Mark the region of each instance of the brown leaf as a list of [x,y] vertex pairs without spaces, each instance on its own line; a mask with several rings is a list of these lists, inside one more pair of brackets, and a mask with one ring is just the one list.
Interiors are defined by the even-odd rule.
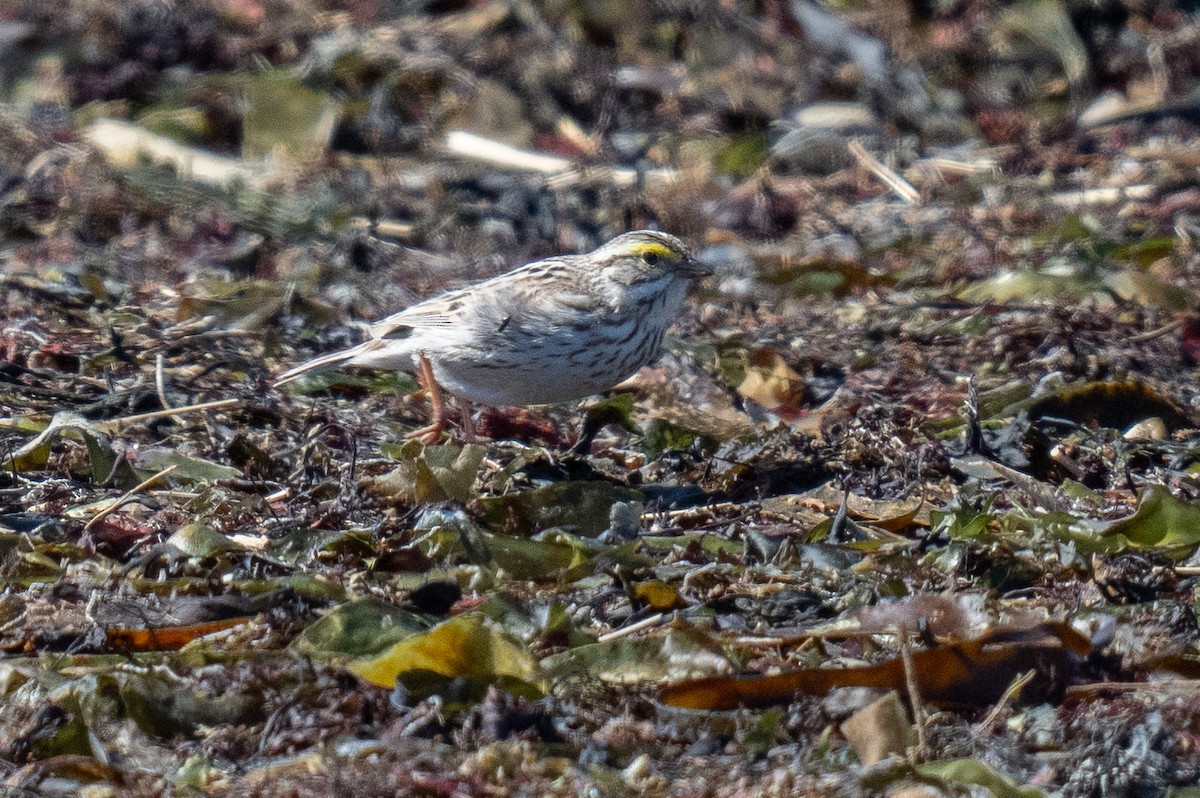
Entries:
[[[1090,651],[1090,642],[1064,622],[1049,622],[1027,629],[999,629],[969,641],[914,653],[912,657],[918,689],[924,701],[941,706],[987,706],[1001,697],[1014,678],[1031,669],[1035,671],[1034,679],[1026,686],[1024,695],[1032,699],[1052,700],[1060,696],[1080,657]],[[872,666],[841,669],[804,669],[763,677],[712,677],[670,686],[662,691],[659,700],[668,705],[696,709],[729,710],[741,707],[760,707],[789,702],[796,693],[823,695],[838,687],[869,687],[906,693],[904,666],[900,657]]]
[[762,349],[751,354],[747,362],[745,376],[737,388],[738,393],[789,421],[799,416],[805,388],[804,378],[789,365],[778,352],[768,349]]
[[239,617],[186,625],[142,629],[112,628],[106,630],[107,648],[128,652],[165,651],[175,651],[200,637],[234,627],[249,621],[251,617]]
[[893,754],[903,754],[907,748],[909,735],[912,725],[898,693],[892,691],[855,713],[841,725],[840,729],[850,742],[863,765],[871,766]]

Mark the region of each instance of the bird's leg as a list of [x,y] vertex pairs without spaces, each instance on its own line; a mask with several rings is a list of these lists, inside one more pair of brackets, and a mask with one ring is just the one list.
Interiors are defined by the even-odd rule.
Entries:
[[472,406],[470,401],[457,396],[460,405],[461,421],[465,443],[470,444],[476,443],[475,425],[472,416]]
[[438,443],[446,427],[445,414],[445,405],[443,393],[433,374],[432,367],[424,352],[418,352],[419,366],[416,377],[418,382],[431,401],[430,425],[407,433],[406,438],[419,440],[422,444],[431,445]]

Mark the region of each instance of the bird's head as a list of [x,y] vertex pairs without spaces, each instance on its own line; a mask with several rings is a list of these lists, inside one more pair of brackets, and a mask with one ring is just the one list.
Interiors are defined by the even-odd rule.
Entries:
[[641,230],[620,235],[598,248],[590,256],[596,263],[598,268],[604,270],[611,279],[628,286],[644,283],[657,282],[665,278],[687,280],[712,274],[710,270],[693,260],[683,242],[670,234],[649,230]]

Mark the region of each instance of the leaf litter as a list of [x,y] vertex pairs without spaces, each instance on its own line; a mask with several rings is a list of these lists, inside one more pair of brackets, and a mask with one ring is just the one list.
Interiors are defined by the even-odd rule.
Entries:
[[[0,19],[5,109],[0,118],[0,546],[0,778],[13,794],[166,795],[582,795],[1185,795],[1197,781],[1196,608],[1200,454],[1197,391],[1195,121],[1185,101],[1200,69],[1189,53],[1196,23],[1169,5],[1098,12],[1045,1],[1001,10],[849,8],[843,17],[800,2],[768,7],[487,3],[325,10],[294,3],[70,3],[62,15],[20,2]],[[481,410],[481,443],[405,443],[426,410],[408,375],[328,374],[276,392],[271,374],[359,340],[362,323],[435,292],[644,225],[682,234],[717,274],[698,289],[655,367],[582,407]]]

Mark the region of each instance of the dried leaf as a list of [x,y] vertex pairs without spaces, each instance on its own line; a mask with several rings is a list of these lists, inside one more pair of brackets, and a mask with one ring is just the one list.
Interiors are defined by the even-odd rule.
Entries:
[[[942,706],[985,706],[999,699],[1013,679],[1032,668],[1036,675],[1023,694],[1043,701],[1061,694],[1080,657],[1088,652],[1091,643],[1064,623],[1050,622],[1026,630],[999,629],[972,640],[913,653],[914,674],[923,700]],[[900,657],[874,666],[840,669],[805,669],[763,677],[717,677],[674,685],[663,690],[659,699],[669,705],[696,709],[727,710],[741,706],[758,707],[788,702],[797,693],[823,695],[837,687],[866,687],[907,692],[904,667]]]
[[123,652],[175,651],[204,636],[238,626],[251,620],[252,616],[185,625],[138,629],[120,628],[109,628],[105,630],[106,646],[110,649]]
[[865,765],[870,766],[894,754],[903,755],[910,744],[910,738],[914,737],[912,724],[897,691],[890,692],[855,713],[841,725],[840,730],[850,743],[859,759]]
[[772,350],[762,349],[752,353],[748,359],[744,378],[737,388],[739,394],[778,414],[786,420],[791,420],[799,415],[805,388],[804,378],[787,364],[781,355]]

